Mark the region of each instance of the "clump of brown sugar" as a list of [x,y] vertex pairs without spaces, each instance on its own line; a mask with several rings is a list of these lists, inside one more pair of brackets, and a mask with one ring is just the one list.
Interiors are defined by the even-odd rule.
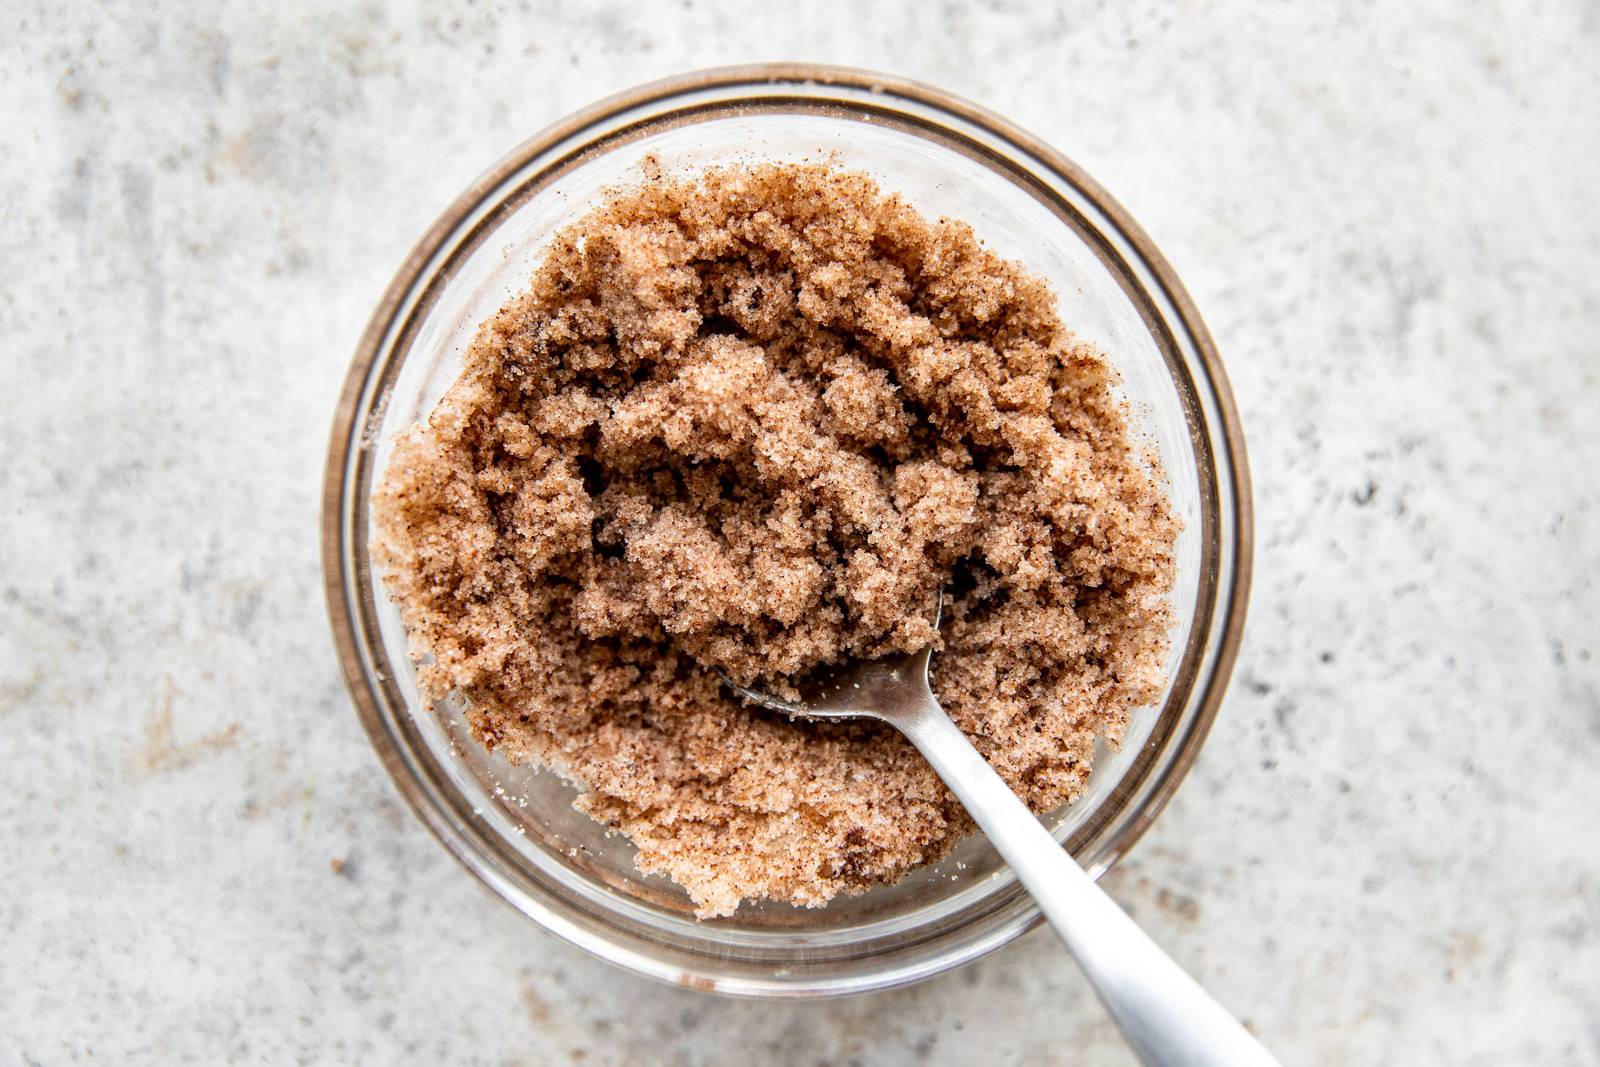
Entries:
[[374,500],[379,555],[412,637],[426,696],[461,695],[480,739],[515,761],[549,765],[582,787],[581,808],[636,842],[640,869],[668,874],[688,890],[702,916],[730,914],[743,899],[767,897],[811,906],[891,880],[946,853],[971,823],[909,743],[885,727],[790,721],[737,703],[716,673],[766,685],[836,660],[913,649],[935,638],[929,621],[938,589],[947,591],[933,686],[951,716],[1036,812],[1054,808],[1085,789],[1095,736],[1118,740],[1130,710],[1161,694],[1177,525],[1162,489],[1129,440],[1112,373],[1094,349],[1073,339],[1043,281],[987,251],[962,222],[929,220],[863,175],[812,164],[722,169],[619,193],[558,236],[528,289],[482,326],[458,380],[425,421],[402,434]]

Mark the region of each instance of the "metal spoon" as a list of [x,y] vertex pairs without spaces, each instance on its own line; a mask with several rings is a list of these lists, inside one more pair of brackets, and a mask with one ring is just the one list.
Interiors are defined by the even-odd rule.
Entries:
[[1275,1067],[1277,1060],[1116,905],[1074,861],[990,766],[943,710],[931,690],[928,678],[931,647],[907,656],[844,664],[810,683],[797,704],[724,680],[746,700],[793,716],[818,719],[875,718],[896,727],[911,740],[973,817],[1037,903],[1085,974],[1142,1063],[1159,1067]]

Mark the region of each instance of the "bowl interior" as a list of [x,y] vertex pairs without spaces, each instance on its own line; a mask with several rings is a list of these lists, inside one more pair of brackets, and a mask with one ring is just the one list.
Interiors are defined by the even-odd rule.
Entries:
[[[1194,627],[1201,571],[1202,487],[1188,413],[1170,356],[1090,228],[1031,186],[999,171],[981,155],[915,125],[826,109],[779,105],[659,122],[596,146],[529,181],[505,186],[504,196],[482,208],[393,355],[399,362],[386,395],[378,396],[364,425],[375,472],[384,470],[396,431],[424,417],[455,377],[479,323],[524,287],[554,231],[581,216],[608,187],[636,180],[648,155],[671,173],[742,162],[831,159],[840,166],[866,171],[928,215],[967,220],[990,247],[1046,278],[1058,294],[1061,317],[1076,333],[1096,344],[1120,373],[1135,432],[1158,460],[1182,520],[1169,678],[1177,675]],[[499,838],[505,852],[565,893],[678,938],[715,940],[720,951],[850,943],[911,930],[979,904],[1011,886],[1011,876],[981,836],[967,839],[945,860],[892,885],[809,910],[768,902],[746,904],[732,917],[697,924],[684,893],[668,880],[635,871],[632,845],[572,809],[575,790],[549,771],[512,766],[475,743],[457,706],[428,707],[419,699],[399,615],[374,571],[369,574],[385,663],[421,737],[487,832]],[[1089,794],[1047,818],[1054,832],[1094,868],[1094,831],[1126,797],[1125,779],[1164,718],[1183,710],[1172,700],[1136,713],[1121,749],[1100,746]]]

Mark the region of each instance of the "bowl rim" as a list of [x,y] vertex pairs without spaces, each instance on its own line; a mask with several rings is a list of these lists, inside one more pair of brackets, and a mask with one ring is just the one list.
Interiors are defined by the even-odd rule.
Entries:
[[1213,340],[1183,284],[1148,235],[1100,184],[1067,157],[999,115],[930,85],[868,70],[810,63],[764,63],[711,68],[657,80],[608,96],[544,128],[512,149],[457,196],[414,245],[390,281],[362,333],[339,395],[329,445],[322,492],[321,545],[325,598],[335,646],[349,692],[373,749],[412,811],[455,858],[496,895],[558,937],[610,963],[642,975],[686,987],[742,996],[826,996],[879,990],[918,981],[986,955],[1043,922],[1036,907],[995,934],[943,956],[898,962],[869,981],[730,979],[716,972],[666,962],[606,937],[606,932],[513,896],[509,880],[482,860],[460,829],[437,806],[395,744],[362,658],[350,594],[344,518],[350,492],[349,464],[368,428],[357,424],[372,369],[406,299],[453,234],[481,208],[487,195],[541,154],[628,111],[699,91],[800,84],[885,94],[961,119],[1018,148],[1076,188],[1117,230],[1150,273],[1190,340],[1208,385],[1220,447],[1213,450],[1213,468],[1226,466],[1232,499],[1231,571],[1217,583],[1210,627],[1215,637],[1208,676],[1186,734],[1153,788],[1091,874],[1098,878],[1133,847],[1169,802],[1195,762],[1219,710],[1242,639],[1253,569],[1253,503],[1243,432],[1229,383]]

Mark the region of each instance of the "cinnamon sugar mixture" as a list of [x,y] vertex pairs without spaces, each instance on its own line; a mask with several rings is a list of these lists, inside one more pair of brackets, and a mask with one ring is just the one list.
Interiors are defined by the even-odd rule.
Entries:
[[[986,251],[964,223],[926,218],[861,174],[821,166],[768,164],[651,181],[608,200],[557,237],[529,288],[480,328],[461,376],[426,420],[402,434],[375,500],[378,557],[410,630],[426,696],[461,695],[480,739],[513,761],[549,765],[582,787],[581,809],[635,841],[641,870],[666,873],[689,891],[701,916],[729,915],[743,899],[765,897],[811,906],[897,878],[947,852],[972,824],[908,742],[878,724],[796,722],[739,704],[715,672],[773,688],[821,663],[912,649],[940,637],[933,687],[951,716],[1036,812],[1052,809],[1086,788],[1095,736],[1118,740],[1130,711],[1161,694],[1177,525],[1160,484],[1130,443],[1108,365],[1064,327],[1043,281]],[[948,591],[941,634],[929,625],[939,587]]]

